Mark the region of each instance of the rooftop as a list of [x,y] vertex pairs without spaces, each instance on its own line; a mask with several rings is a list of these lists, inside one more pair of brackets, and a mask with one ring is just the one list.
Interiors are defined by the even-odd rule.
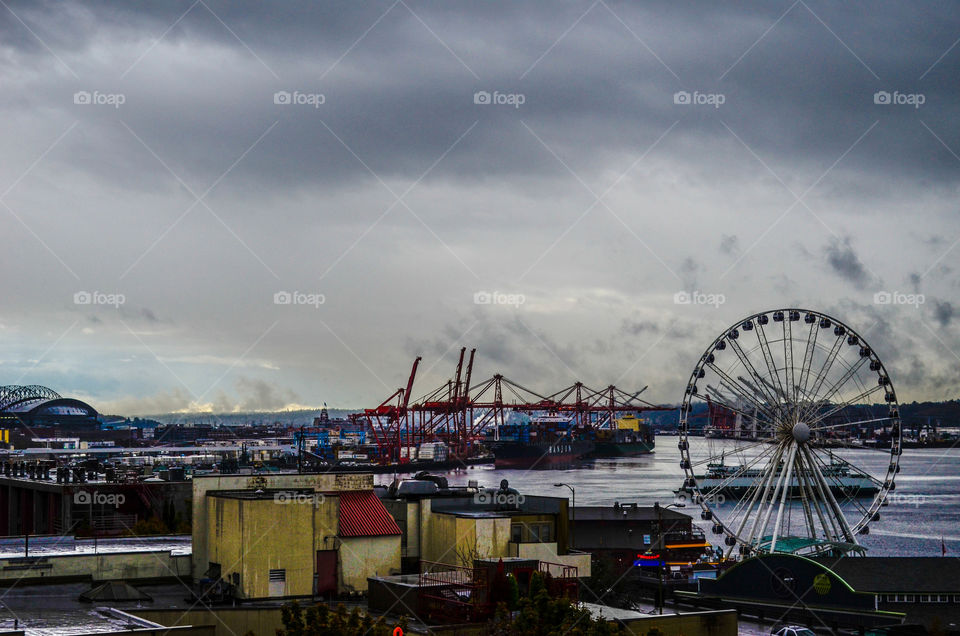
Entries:
[[851,556],[838,559],[825,557],[812,559],[836,573],[857,591],[880,593],[960,593],[960,579],[957,559],[942,557],[861,557]]
[[[637,506],[633,504],[623,504],[618,508],[611,506],[576,507],[575,512],[571,508],[570,515],[571,519],[575,518],[576,522],[587,521],[654,521],[658,519],[658,514],[653,506]],[[676,520],[689,519],[690,515],[671,509],[661,507],[659,515],[665,520]]]

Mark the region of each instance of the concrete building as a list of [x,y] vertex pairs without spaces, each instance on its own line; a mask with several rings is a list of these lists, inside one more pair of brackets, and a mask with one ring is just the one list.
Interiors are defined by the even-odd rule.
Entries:
[[84,470],[84,481],[63,482],[55,478],[55,469],[42,470],[42,465],[35,462],[0,462],[0,536],[14,536],[28,534],[76,534],[85,536],[119,534],[130,531],[138,522],[165,515],[185,522],[189,517],[190,484],[184,481],[125,479],[122,474],[109,480],[98,474],[88,480]]
[[221,580],[231,585],[235,596],[244,600],[365,593],[368,577],[400,573],[401,531],[374,493],[372,474],[291,474],[201,477],[194,478],[194,511],[193,554],[195,579]]
[[444,478],[432,476],[427,479],[404,480],[383,494],[383,503],[403,531],[402,552],[404,574],[420,572],[420,561],[443,563],[459,566],[472,566],[475,560],[503,557],[530,559],[562,567],[576,567],[578,578],[590,577],[590,554],[570,550],[569,535],[568,502],[566,498],[523,495],[505,485],[498,490],[480,488],[476,486],[453,488],[447,486]]

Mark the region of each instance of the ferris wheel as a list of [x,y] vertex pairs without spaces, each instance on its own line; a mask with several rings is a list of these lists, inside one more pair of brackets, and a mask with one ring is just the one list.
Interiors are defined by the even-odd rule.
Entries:
[[[862,550],[857,535],[869,534],[869,523],[880,520],[880,509],[895,486],[902,450],[899,411],[895,390],[883,364],[862,336],[845,324],[821,312],[795,308],[767,311],[746,317],[718,335],[698,360],[686,388],[679,422],[681,466],[685,474],[682,492],[701,508],[701,519],[711,522],[713,533],[723,540],[727,557],[777,551],[804,554],[843,553]],[[869,463],[877,477],[856,463]]]

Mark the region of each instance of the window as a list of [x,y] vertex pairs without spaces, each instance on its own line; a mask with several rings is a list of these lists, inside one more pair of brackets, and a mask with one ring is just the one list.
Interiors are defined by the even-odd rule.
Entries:
[[518,543],[522,542],[523,530],[523,526],[519,524],[513,524],[511,527],[511,542]]

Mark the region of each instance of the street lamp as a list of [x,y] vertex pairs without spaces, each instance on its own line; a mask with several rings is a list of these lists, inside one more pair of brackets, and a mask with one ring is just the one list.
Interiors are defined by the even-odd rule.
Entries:
[[658,614],[662,615],[663,611],[663,570],[665,565],[664,556],[665,548],[663,538],[663,530],[662,513],[663,509],[676,508],[680,508],[684,507],[684,503],[672,503],[662,507],[658,502],[654,502],[654,509],[657,514],[658,524],[657,526],[658,538],[657,542],[660,554],[660,561],[658,565],[658,571],[659,575],[658,584],[657,606]]
[[[570,524],[570,544],[575,546],[574,538],[576,509],[575,488],[569,484],[563,483],[555,483],[553,487],[566,487],[571,491],[572,497],[572,518]],[[569,553],[570,546],[568,546],[568,551]]]

